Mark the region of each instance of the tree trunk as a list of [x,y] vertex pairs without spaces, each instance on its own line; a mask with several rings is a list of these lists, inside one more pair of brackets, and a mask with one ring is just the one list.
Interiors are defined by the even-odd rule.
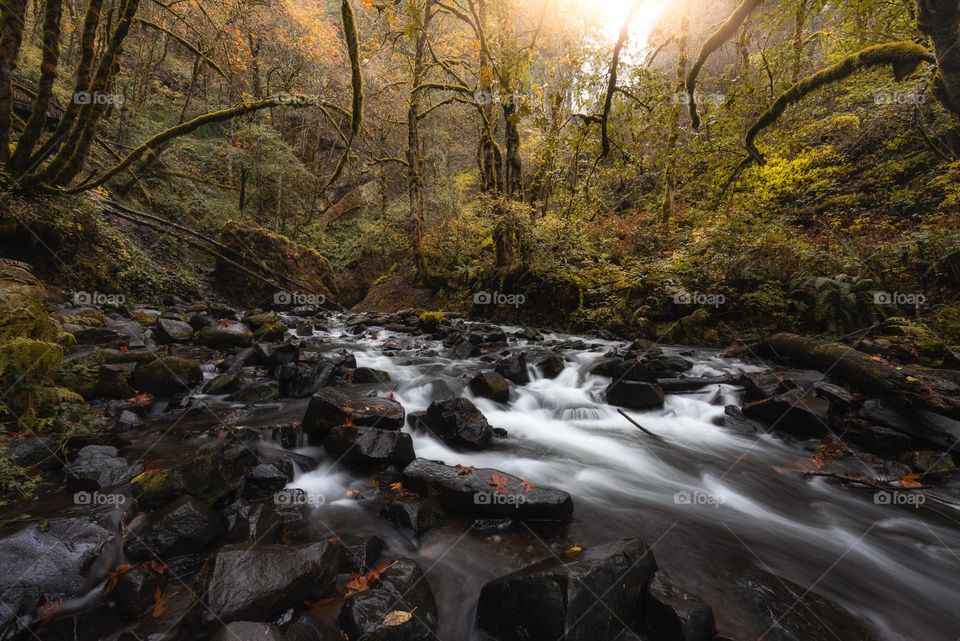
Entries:
[[938,376],[936,370],[917,366],[896,367],[843,344],[831,342],[825,342],[782,332],[770,338],[767,344],[775,355],[803,367],[819,370],[859,390],[887,398],[908,409],[925,410],[960,419],[960,386]]
[[61,20],[62,0],[47,0],[45,7],[42,43],[41,75],[38,83],[36,96],[32,106],[31,114],[25,126],[9,164],[9,168],[14,175],[20,175],[28,169],[28,162],[47,122],[47,113],[52,96],[54,83],[56,79],[60,53]]
[[514,199],[523,200],[523,190],[522,160],[520,153],[521,141],[518,126],[519,115],[515,98],[511,95],[503,98],[502,110],[504,118],[505,156],[505,166],[504,179],[507,196]]
[[960,2],[956,0],[917,0],[917,21],[921,32],[930,37],[933,43],[939,69],[936,79],[935,93],[943,105],[955,115],[960,115],[960,47],[957,42],[960,37]]
[[491,57],[485,35],[486,23],[486,0],[478,0],[476,16],[479,39],[479,79],[478,83],[481,123],[479,151],[481,178],[481,190],[485,193],[502,193],[504,189],[503,154],[495,138],[495,97],[493,91],[493,80],[494,74]]
[[[663,183],[663,197],[661,207],[660,223],[665,226],[669,224],[674,207],[676,180],[676,148],[679,140],[680,130],[680,115],[683,102],[680,98],[684,93],[687,62],[687,45],[689,33],[691,1],[687,0],[685,13],[681,19],[680,30],[678,36],[678,56],[676,68],[676,84],[673,96],[673,103],[670,115]],[[693,100],[692,96],[686,95],[687,100]]]
[[2,22],[0,22],[0,163],[6,164],[10,157],[9,146],[11,138],[12,118],[12,77],[15,70],[23,34],[25,15],[26,0],[8,0],[2,4]]
[[412,250],[417,279],[421,280],[427,277],[427,268],[422,243],[425,204],[424,191],[422,145],[419,126],[420,114],[420,96],[422,92],[419,88],[426,76],[426,57],[430,25],[433,15],[433,0],[427,0],[422,7],[417,7],[418,13],[416,19],[419,25],[415,40],[415,46],[412,90],[410,95],[408,114],[408,145],[407,152],[408,174],[408,186],[410,213],[409,238]]

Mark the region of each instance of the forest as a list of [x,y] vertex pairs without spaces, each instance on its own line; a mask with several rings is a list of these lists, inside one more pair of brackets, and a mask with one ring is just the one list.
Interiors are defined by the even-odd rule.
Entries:
[[960,627],[960,201],[960,0],[0,0],[0,565],[0,641],[958,641]]

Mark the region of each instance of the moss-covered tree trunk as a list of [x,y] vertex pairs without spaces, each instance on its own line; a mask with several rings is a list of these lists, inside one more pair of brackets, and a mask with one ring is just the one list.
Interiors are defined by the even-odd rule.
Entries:
[[422,240],[425,212],[422,142],[419,128],[421,93],[420,87],[426,79],[426,58],[430,26],[433,16],[433,0],[428,0],[416,8],[415,20],[418,26],[414,43],[413,89],[410,94],[408,113],[408,142],[407,153],[408,175],[408,189],[410,212],[409,236],[417,278],[422,279],[427,276],[426,262],[422,244]]
[[[688,58],[687,49],[689,33],[691,2],[687,0],[684,14],[681,19],[678,35],[678,55],[676,69],[676,82],[672,105],[669,118],[663,179],[663,193],[660,216],[660,222],[665,226],[669,224],[674,207],[676,184],[676,154],[680,133],[680,119],[682,102],[679,98],[684,94],[684,83]],[[693,100],[689,95],[686,99]]]
[[30,116],[25,126],[9,164],[10,171],[15,175],[19,175],[26,171],[35,146],[39,140],[47,122],[47,113],[52,97],[54,83],[56,79],[60,54],[61,18],[62,0],[49,0],[45,3],[42,42],[41,72]]
[[21,45],[24,26],[26,0],[7,0],[1,4],[2,14],[0,21],[0,163],[6,164],[10,157],[9,144],[10,146],[13,111],[12,106],[12,79]]

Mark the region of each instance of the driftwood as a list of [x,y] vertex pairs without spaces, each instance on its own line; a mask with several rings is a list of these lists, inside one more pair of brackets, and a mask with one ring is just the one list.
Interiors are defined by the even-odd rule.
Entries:
[[775,355],[802,367],[819,370],[855,389],[886,398],[907,409],[925,410],[960,420],[960,385],[939,374],[937,370],[916,366],[894,366],[879,358],[868,355],[844,344],[821,341],[783,332],[770,338],[766,344]]
[[700,377],[678,378],[657,379],[657,383],[666,393],[676,393],[702,391],[703,388],[715,385],[740,385],[742,382],[742,375],[725,375],[727,376],[709,377]]

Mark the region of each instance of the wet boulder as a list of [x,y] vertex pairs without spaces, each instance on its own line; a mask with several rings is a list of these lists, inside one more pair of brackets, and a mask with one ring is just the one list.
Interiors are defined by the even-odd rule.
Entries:
[[500,403],[507,403],[509,400],[509,384],[506,378],[499,373],[494,371],[485,371],[477,374],[470,380],[469,385],[471,392],[476,396],[493,400]]
[[238,500],[225,510],[226,522],[229,541],[233,543],[278,543],[282,534],[282,523],[275,509],[272,501],[256,501]]
[[234,622],[223,626],[213,638],[213,641],[285,641],[285,637],[281,632],[279,627],[275,624],[243,621],[245,622]]
[[247,326],[240,322],[223,319],[219,319],[197,332],[197,339],[200,344],[211,347],[247,347],[253,342],[253,333]]
[[195,332],[193,327],[188,323],[178,320],[161,318],[157,323],[153,330],[154,341],[158,344],[165,344],[189,342],[193,339]]
[[282,471],[274,464],[262,463],[257,465],[243,477],[243,485],[240,493],[245,498],[254,499],[267,497],[284,488],[289,480],[288,475]]
[[871,399],[864,402],[858,412],[859,416],[871,423],[892,429],[945,450],[953,448],[960,438],[960,421],[925,410],[915,410],[906,411],[887,399]]
[[501,359],[496,363],[495,370],[505,378],[517,385],[527,385],[530,381],[527,366],[526,356],[522,353],[518,353]]
[[359,573],[366,574],[375,567],[384,550],[384,542],[378,536],[368,536],[356,542],[345,542],[341,572],[346,573]]
[[228,400],[245,404],[272,403],[278,399],[280,392],[280,382],[273,380],[255,380],[244,384],[227,398]]
[[866,452],[883,457],[896,457],[910,449],[910,437],[895,430],[880,426],[868,426],[861,429],[852,429],[845,432],[843,438]]
[[537,487],[525,480],[491,468],[475,468],[453,467],[437,462],[419,458],[403,469],[405,486],[422,494],[435,492],[438,500],[443,508],[485,516],[502,516],[518,519],[562,520],[570,517],[573,511],[573,502],[571,496],[563,491]]
[[760,422],[774,429],[802,438],[817,438],[828,434],[831,417],[829,402],[814,395],[811,389],[806,391],[799,389],[793,389],[761,401],[749,403],[743,407],[743,412],[746,417]]
[[698,597],[687,592],[677,585],[662,571],[657,571],[651,580],[643,602],[643,617],[644,625],[652,638],[674,641],[713,641],[716,635],[716,629],[712,609]]
[[292,373],[281,382],[281,395],[290,398],[307,398],[334,382],[336,371],[336,367],[334,363],[324,360],[313,363],[299,363],[295,365]]
[[500,641],[555,641],[562,638],[568,641],[614,641],[626,630],[637,633],[641,632],[641,605],[648,584],[656,569],[654,557],[648,546],[639,537],[587,547],[573,559],[561,560],[554,556],[488,583],[482,588],[477,609],[477,620],[479,627]]
[[4,568],[0,576],[0,626],[5,638],[13,637],[31,623],[38,606],[61,598],[68,599],[78,596],[86,589],[88,569],[94,559],[104,551],[114,538],[114,534],[92,520],[85,518],[59,518],[30,524],[0,538],[0,567]]
[[140,565],[120,574],[117,578],[116,584],[110,595],[114,602],[119,613],[125,618],[133,619],[143,615],[154,604],[156,591],[161,588],[163,578],[147,566]]
[[189,495],[200,499],[209,505],[219,502],[235,492],[245,474],[257,464],[257,457],[247,446],[232,439],[216,441],[205,445],[181,462],[168,468],[144,473],[133,479],[133,490],[139,507],[150,510],[162,507],[182,496]]
[[468,398],[453,398],[431,403],[425,415],[420,417],[420,423],[425,426],[438,438],[450,446],[471,449],[484,449],[489,445],[493,437],[492,428],[482,413]]
[[[367,641],[433,641],[437,638],[436,633],[438,614],[435,600],[427,579],[414,561],[402,558],[392,563],[373,587],[348,599],[339,617],[340,626],[350,639],[363,639]],[[391,612],[411,613],[408,619],[396,625],[389,625],[384,621]]]
[[300,348],[296,344],[290,343],[285,343],[275,346],[269,349],[269,355],[267,365],[271,371],[281,366],[297,362],[300,358]]
[[665,397],[663,389],[657,385],[644,382],[625,380],[619,380],[610,384],[605,391],[605,397],[607,402],[613,405],[635,410],[645,410],[663,408]]
[[198,592],[203,602],[195,611],[201,624],[229,623],[237,621],[271,621],[284,610],[300,605],[307,599],[320,597],[332,592],[343,548],[337,543],[325,541],[299,546],[288,546],[272,544],[256,545],[229,545],[222,548],[211,558],[205,571],[203,589]]
[[415,457],[412,439],[409,434],[395,430],[387,430],[363,426],[338,426],[331,429],[323,443],[324,449],[335,459],[351,464],[373,464],[396,463],[405,465],[413,461]]
[[556,379],[565,368],[565,363],[563,357],[557,354],[550,354],[536,361],[535,366],[542,372],[543,376],[549,379]]
[[232,394],[241,388],[245,382],[244,376],[238,372],[228,372],[215,377],[209,381],[203,388],[204,393],[211,395],[217,395]]
[[351,382],[358,384],[374,384],[381,385],[391,381],[391,377],[388,372],[371,368],[363,367],[359,367],[351,374]]
[[284,629],[283,633],[285,641],[344,641],[338,631],[333,630],[309,610],[296,615],[293,619]]
[[156,359],[144,364],[138,365],[131,379],[131,384],[135,389],[161,397],[165,397],[188,394],[203,381],[203,374],[196,360],[189,358],[171,356]]
[[118,451],[114,446],[91,445],[81,448],[74,461],[64,466],[68,485],[72,490],[92,491],[114,487],[125,484],[143,471],[143,467],[139,463],[131,464],[124,459],[118,456]]
[[206,504],[191,496],[184,496],[149,516],[146,525],[138,531],[132,531],[124,544],[124,551],[131,560],[140,561],[156,558],[162,560],[177,556],[193,554],[202,551],[212,542],[226,533],[222,516],[209,508]]
[[333,427],[348,424],[356,426],[371,426],[379,429],[396,430],[402,429],[405,416],[403,407],[395,401],[383,398],[362,396],[343,387],[334,387],[320,390],[312,398],[302,422],[302,430],[315,442],[322,442]]
[[639,382],[652,383],[655,379],[647,363],[641,359],[635,358],[625,359],[617,357],[606,357],[598,360],[589,370],[590,374],[612,378],[616,382]]
[[21,436],[14,438],[7,442],[6,457],[19,467],[30,468],[36,467],[45,471],[51,472],[60,468],[63,463],[63,454],[60,450],[60,446],[55,439],[43,436]]
[[394,498],[380,511],[380,516],[400,527],[410,530],[414,535],[418,536],[431,529],[442,526],[445,520],[444,512],[440,506],[435,500],[428,498],[426,499],[414,496],[399,496]]

